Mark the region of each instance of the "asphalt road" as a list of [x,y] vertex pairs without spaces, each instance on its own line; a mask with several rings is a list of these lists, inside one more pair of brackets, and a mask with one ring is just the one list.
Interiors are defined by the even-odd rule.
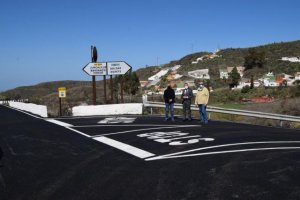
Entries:
[[175,122],[164,122],[162,117],[156,116],[85,117],[81,118],[43,119],[4,107],[0,105],[0,142],[4,155],[0,163],[0,200],[42,200],[46,199],[65,200],[120,200],[164,200],[203,199],[207,200],[238,199],[292,200],[300,199],[300,130],[275,128],[225,122],[210,121],[209,125],[201,125],[198,121],[184,122],[177,118]]

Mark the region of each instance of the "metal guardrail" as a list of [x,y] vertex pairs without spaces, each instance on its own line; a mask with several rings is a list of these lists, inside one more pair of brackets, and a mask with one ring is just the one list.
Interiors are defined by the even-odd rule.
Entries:
[[27,99],[22,99],[14,100],[0,99],[0,103],[4,103],[15,102],[22,102],[26,103],[30,101]]
[[[283,115],[281,114],[268,113],[253,111],[246,110],[230,109],[212,106],[208,106],[207,109],[208,112],[222,113],[227,114],[238,115],[252,117],[269,119],[278,120],[280,121],[282,126],[282,121],[299,122],[300,124],[300,116]],[[153,107],[162,108],[166,107],[164,102],[155,102],[145,101],[144,103],[144,107],[148,107],[152,108]],[[182,109],[182,104],[175,103],[174,106],[175,109]],[[191,110],[195,110],[198,111],[198,107],[195,105],[191,105]]]

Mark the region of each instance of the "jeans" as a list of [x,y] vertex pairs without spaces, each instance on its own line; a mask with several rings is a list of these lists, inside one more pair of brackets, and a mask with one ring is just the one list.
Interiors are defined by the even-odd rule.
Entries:
[[184,100],[183,103],[183,118],[185,121],[188,117],[189,120],[191,120],[191,100]]
[[200,121],[206,123],[208,123],[208,119],[206,111],[206,105],[202,104],[200,104],[198,105],[199,109]]
[[174,103],[165,103],[165,119],[167,120],[169,117],[169,111],[171,114],[171,118],[174,119]]

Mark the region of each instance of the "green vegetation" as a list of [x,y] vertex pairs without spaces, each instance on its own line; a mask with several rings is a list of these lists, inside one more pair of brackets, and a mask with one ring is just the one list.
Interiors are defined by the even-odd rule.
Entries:
[[124,91],[128,93],[127,94],[135,95],[138,92],[139,88],[140,85],[138,76],[137,76],[136,72],[129,72],[131,73],[126,73],[124,76]]
[[264,64],[266,63],[265,52],[256,52],[258,51],[254,48],[252,48],[248,50],[248,54],[245,58],[245,60],[244,65],[246,70],[252,69],[256,67],[261,68],[263,68]]
[[240,74],[239,74],[237,69],[235,66],[232,71],[229,73],[229,78],[228,76],[229,82],[229,84],[231,88],[238,85],[241,78]]

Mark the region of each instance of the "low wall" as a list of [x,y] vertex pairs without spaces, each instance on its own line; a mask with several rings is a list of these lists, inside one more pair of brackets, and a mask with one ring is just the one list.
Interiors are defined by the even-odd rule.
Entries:
[[42,117],[48,117],[47,111],[47,107],[43,105],[38,105],[30,103],[14,102],[9,102],[9,106],[15,108],[32,113],[38,115]]
[[129,104],[116,104],[104,105],[78,106],[72,108],[73,117],[74,116],[84,116],[103,115],[114,115],[133,114],[142,114],[143,110],[143,104],[141,103],[131,103]]

